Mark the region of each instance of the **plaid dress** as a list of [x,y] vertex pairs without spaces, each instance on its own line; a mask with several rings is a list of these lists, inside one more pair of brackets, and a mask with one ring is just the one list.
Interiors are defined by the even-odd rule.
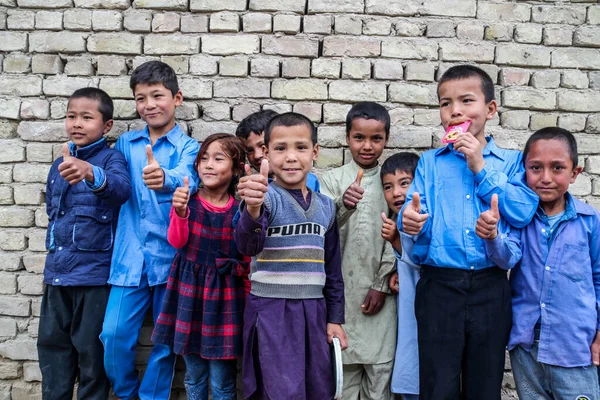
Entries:
[[241,355],[242,347],[242,326],[244,303],[244,290],[243,277],[247,275],[249,267],[248,259],[239,253],[234,239],[232,221],[240,203],[232,198],[225,207],[215,207],[198,196],[194,196],[189,203],[189,236],[186,245],[177,252],[171,267],[161,312],[156,322],[152,337],[154,343],[166,344],[173,347],[175,353],[183,355],[192,353],[197,354],[206,359],[234,359]]

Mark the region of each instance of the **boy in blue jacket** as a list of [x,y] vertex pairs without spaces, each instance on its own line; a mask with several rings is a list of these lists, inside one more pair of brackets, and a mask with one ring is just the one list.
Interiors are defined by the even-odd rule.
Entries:
[[105,92],[94,87],[76,90],[69,99],[66,120],[66,131],[71,142],[63,145],[63,156],[54,162],[49,172],[46,191],[47,212],[49,221],[46,242],[48,252],[44,273],[45,288],[42,301],[37,345],[42,379],[43,399],[72,399],[75,380],[79,376],[78,399],[107,399],[110,385],[105,373],[103,362],[103,346],[99,339],[110,289],[107,285],[119,207],[131,196],[131,184],[125,158],[121,153],[110,148],[103,135],[112,130],[113,102]]

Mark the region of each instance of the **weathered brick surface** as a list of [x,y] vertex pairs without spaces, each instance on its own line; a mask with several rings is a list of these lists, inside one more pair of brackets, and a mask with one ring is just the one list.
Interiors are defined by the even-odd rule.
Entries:
[[[129,76],[134,68],[148,60],[162,60],[175,68],[186,100],[175,115],[184,130],[200,141],[216,131],[233,133],[240,119],[260,109],[302,112],[317,124],[322,148],[315,172],[347,163],[351,158],[345,143],[345,116],[352,104],[362,100],[381,101],[390,112],[393,127],[384,158],[401,149],[423,150],[439,146],[441,134],[436,81],[450,66],[466,62],[486,69],[495,83],[500,114],[488,123],[488,130],[502,147],[521,148],[532,130],[554,125],[576,132],[584,171],[571,191],[600,208],[600,6],[593,1],[401,0],[0,0],[0,242],[0,399],[41,399],[35,349],[45,256],[45,230],[48,225],[44,204],[46,176],[51,163],[60,153],[62,143],[67,140],[64,128],[67,100],[72,91],[83,86],[101,87],[114,97],[116,122],[107,138],[112,142],[123,132],[142,127],[129,86]],[[140,364],[149,357],[148,327],[140,341]],[[514,382],[507,372],[503,399],[514,398]],[[178,398],[185,398],[179,373],[174,386]]]

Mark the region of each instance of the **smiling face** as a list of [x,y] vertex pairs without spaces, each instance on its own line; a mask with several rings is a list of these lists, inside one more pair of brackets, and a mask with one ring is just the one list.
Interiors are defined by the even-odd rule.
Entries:
[[311,138],[311,130],[305,125],[295,125],[290,127],[284,126],[275,126],[271,131],[268,145],[265,154],[269,161],[270,168],[276,177],[276,183],[287,189],[304,189],[306,186],[306,178],[312,167],[312,163],[317,160],[319,147],[317,143],[313,145]]
[[202,155],[198,164],[198,173],[203,186],[208,189],[213,190],[226,189],[229,185],[233,177],[233,162],[231,156],[226,153],[219,141],[213,141],[208,147],[205,153]]
[[135,86],[134,94],[136,105],[136,109],[141,118],[147,123],[151,134],[157,136],[162,136],[171,130],[175,125],[175,109],[183,102],[183,97],[180,90],[174,95],[161,83],[150,84],[144,83],[140,83]]
[[376,166],[385,146],[387,142],[384,122],[373,119],[356,118],[352,120],[351,130],[346,134],[346,140],[353,159],[361,168],[366,169],[372,168]]
[[244,144],[246,150],[246,154],[248,161],[253,168],[257,171],[261,170],[260,169],[261,162],[264,157],[264,153],[263,149],[264,145],[264,133],[257,134],[251,131],[247,139],[240,138]]
[[541,139],[533,143],[525,161],[527,186],[531,189],[539,196],[541,205],[547,215],[554,215],[564,210],[566,206],[565,194],[568,190],[570,184],[574,183],[578,175],[582,169],[581,167],[574,167],[574,163],[570,156],[569,150],[566,143],[560,140],[554,139]]
[[113,121],[111,120],[104,122],[103,117],[99,109],[99,100],[82,97],[70,99],[68,106],[65,124],[67,134],[69,138],[77,148],[82,148],[96,142],[101,139],[104,134],[109,132],[112,127]]
[[494,99],[486,104],[484,93],[482,89],[482,83],[481,78],[474,76],[469,78],[452,80],[446,81],[440,84],[438,92],[439,96],[440,111],[440,115],[443,127],[447,129],[449,125],[453,125],[470,119],[471,124],[468,130],[471,133],[481,142],[485,142],[485,125],[487,121],[493,118],[497,110],[497,105]]
[[399,214],[399,212],[406,200],[406,194],[414,178],[412,174],[406,171],[396,170],[392,175],[391,173],[385,174],[382,178],[382,182],[385,199],[389,207],[395,214]]

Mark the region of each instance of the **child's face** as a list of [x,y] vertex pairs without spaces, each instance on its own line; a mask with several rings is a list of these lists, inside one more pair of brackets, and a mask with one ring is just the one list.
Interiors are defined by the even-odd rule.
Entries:
[[288,189],[304,189],[306,185],[306,178],[312,167],[312,162],[317,160],[319,147],[317,143],[313,145],[311,138],[311,133],[309,127],[302,125],[288,127],[282,126],[277,126],[272,129],[268,146],[265,155],[269,159],[270,168],[276,177],[277,183],[281,186]]
[[82,148],[96,142],[101,139],[104,134],[109,132],[114,121],[110,120],[105,123],[99,109],[99,104],[98,100],[86,98],[74,98],[69,101],[68,106],[65,125],[68,138],[74,143],[77,148]]
[[224,151],[220,142],[218,141],[214,141],[208,146],[207,150],[201,158],[198,167],[198,173],[203,186],[209,189],[220,189],[228,187],[233,177],[233,162],[231,157]]
[[570,156],[567,144],[560,140],[550,139],[543,139],[533,143],[525,161],[527,186],[531,189],[539,196],[541,205],[548,215],[553,215],[565,209],[565,200],[564,195],[568,191],[569,185],[575,182],[577,176],[581,171],[581,167],[573,167],[573,161]]
[[487,104],[482,88],[482,80],[478,77],[471,77],[464,79],[452,80],[444,82],[439,86],[440,115],[443,127],[447,129],[453,119],[452,125],[458,121],[463,122],[467,120],[472,121],[468,131],[474,136],[480,140],[485,139],[485,125],[487,121],[493,118],[497,110],[497,103],[493,100]]
[[175,109],[183,102],[183,97],[180,90],[173,96],[170,90],[161,83],[150,84],[140,83],[135,86],[134,93],[137,111],[141,118],[147,123],[149,128],[152,133],[164,134],[173,128],[175,121]]
[[350,131],[346,136],[346,140],[353,159],[361,168],[368,169],[376,166],[385,146],[387,143],[385,128],[385,123],[374,119],[356,118],[352,122]]
[[399,214],[399,212],[406,200],[406,194],[414,178],[413,174],[406,171],[396,170],[394,174],[385,174],[382,178],[382,182],[385,199],[389,207],[395,214]]
[[244,144],[248,161],[253,168],[257,171],[261,170],[260,169],[261,162],[264,157],[264,152],[263,148],[264,144],[264,132],[257,134],[251,132],[247,139],[241,139]]

